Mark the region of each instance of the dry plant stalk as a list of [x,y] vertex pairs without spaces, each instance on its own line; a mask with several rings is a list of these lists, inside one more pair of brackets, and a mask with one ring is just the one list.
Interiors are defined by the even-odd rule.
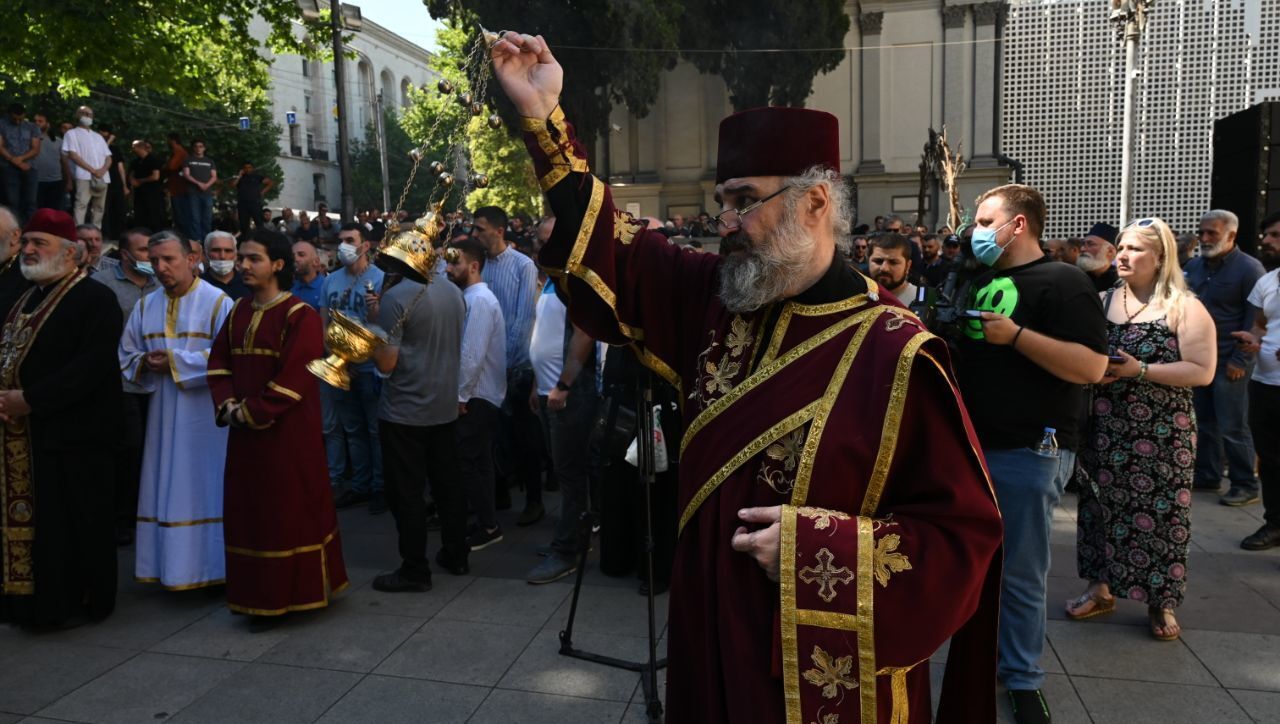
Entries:
[[948,194],[949,204],[948,227],[955,231],[959,222],[963,217],[956,180],[963,172],[967,166],[962,154],[962,144],[957,144],[956,150],[952,152],[947,136],[947,130],[945,124],[936,139],[940,179]]

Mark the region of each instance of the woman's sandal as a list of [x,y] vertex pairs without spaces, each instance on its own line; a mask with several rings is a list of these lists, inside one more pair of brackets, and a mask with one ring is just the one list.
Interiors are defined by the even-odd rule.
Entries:
[[1151,636],[1156,639],[1162,641],[1173,641],[1180,638],[1181,628],[1171,609],[1149,607],[1148,612]]
[[[1104,597],[1090,591],[1086,591],[1078,597],[1068,602],[1065,609],[1067,617],[1073,620],[1082,620],[1114,612],[1116,605],[1116,597]],[[1078,612],[1080,608],[1091,603],[1094,605],[1084,612]]]

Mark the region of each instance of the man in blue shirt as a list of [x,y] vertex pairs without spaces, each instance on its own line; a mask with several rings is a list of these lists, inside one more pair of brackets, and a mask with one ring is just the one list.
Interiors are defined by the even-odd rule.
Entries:
[[[506,330],[507,393],[502,408],[504,426],[499,441],[500,470],[514,475],[526,492],[526,507],[517,520],[517,525],[526,526],[535,523],[546,514],[541,499],[542,440],[540,423],[528,406],[534,379],[529,350],[534,318],[534,301],[537,290],[537,269],[533,261],[505,243],[508,215],[499,207],[489,206],[475,210],[472,237],[485,247],[488,257],[482,271],[482,279],[497,298],[502,311]],[[510,506],[507,483],[499,478],[497,496],[499,510]]]
[[1264,270],[1259,261],[1236,247],[1236,240],[1239,223],[1236,215],[1227,210],[1211,210],[1202,217],[1199,227],[1200,256],[1189,261],[1185,269],[1186,281],[1214,319],[1217,332],[1218,366],[1212,385],[1193,389],[1194,404],[1198,425],[1198,440],[1194,478],[1194,488],[1216,490],[1220,488],[1225,450],[1230,488],[1219,500],[1223,505],[1242,506],[1259,502],[1259,482],[1254,473],[1255,451],[1248,423],[1248,379],[1254,363],[1253,357],[1236,345],[1232,333],[1251,330],[1254,316],[1247,299]]
[[[335,506],[340,509],[368,502],[370,514],[379,514],[388,510],[383,494],[382,458],[378,429],[378,404],[382,385],[372,361],[350,367],[350,390],[343,390],[321,383],[323,408],[334,409],[345,436],[352,474],[349,488],[335,499]],[[327,325],[331,311],[340,311],[364,323],[370,323],[365,300],[365,291],[381,292],[384,272],[368,262],[369,245],[359,224],[347,223],[339,233],[339,268],[325,278],[322,289],[321,312]],[[326,448],[332,481],[338,481],[342,476],[333,435],[326,431]]]
[[290,292],[318,310],[323,306],[321,302],[325,277],[320,274],[321,264],[317,249],[311,241],[301,240],[294,243],[292,248],[295,262],[294,284]]

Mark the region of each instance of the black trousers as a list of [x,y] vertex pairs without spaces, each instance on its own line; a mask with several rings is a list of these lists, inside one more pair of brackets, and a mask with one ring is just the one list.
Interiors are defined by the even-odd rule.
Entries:
[[440,519],[443,555],[454,565],[466,562],[469,551],[466,541],[466,503],[458,459],[456,424],[452,422],[433,426],[413,426],[379,420],[379,435],[383,456],[384,490],[388,506],[396,522],[402,569],[411,576],[431,577],[427,554],[427,505],[423,497],[428,479]]
[[[541,475],[543,468],[544,442],[540,418],[529,408],[529,399],[534,383],[534,374],[531,367],[508,371],[508,391],[502,407],[501,439],[497,445],[501,472],[507,476],[513,476],[526,492],[526,504],[542,503],[542,490]],[[507,481],[499,480],[497,485],[509,485]]]
[[143,459],[150,394],[125,393],[124,397],[124,413],[122,417],[121,448],[116,467],[116,530],[126,530],[135,527],[141,471]]
[[456,424],[458,455],[464,489],[480,525],[487,529],[492,529],[498,526],[495,509],[495,481],[493,455],[493,437],[500,420],[500,409],[492,403],[480,398],[473,398],[467,402],[467,413],[459,417]]
[[1264,520],[1269,526],[1280,527],[1280,386],[1266,384],[1255,381],[1249,381],[1249,421],[1258,460],[1259,476],[1264,507]]
[[237,206],[238,222],[241,233],[247,233],[250,229],[250,227],[257,228],[262,226],[263,210],[263,204],[261,200],[253,202],[238,201]]

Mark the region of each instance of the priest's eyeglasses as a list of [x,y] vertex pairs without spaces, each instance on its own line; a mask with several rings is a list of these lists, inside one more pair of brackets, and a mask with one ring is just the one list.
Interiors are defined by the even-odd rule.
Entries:
[[785,185],[778,190],[740,209],[731,208],[713,217],[718,229],[722,228],[728,231],[735,231],[741,228],[742,220],[747,214],[757,209],[769,200],[781,194],[789,189],[790,185]]

